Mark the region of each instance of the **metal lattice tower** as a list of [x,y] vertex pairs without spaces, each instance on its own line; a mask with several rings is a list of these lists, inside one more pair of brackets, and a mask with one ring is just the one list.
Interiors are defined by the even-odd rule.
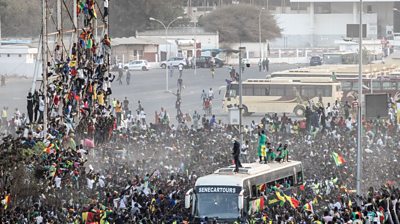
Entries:
[[[49,73],[49,69],[48,65],[53,65],[58,56],[64,61],[70,57],[71,51],[75,42],[79,51],[79,33],[90,31],[93,35],[94,44],[100,44],[100,38],[109,33],[108,16],[104,18],[104,12],[101,6],[98,2],[100,0],[58,0],[52,1],[46,0],[42,0],[42,31],[40,40],[41,50],[42,74],[47,74]],[[94,16],[92,16],[90,22],[84,12],[80,10],[82,6],[89,6],[94,8]],[[47,75],[43,75],[41,89],[44,96],[47,96],[48,79]],[[44,118],[44,127],[47,128],[48,103],[45,103]],[[35,89],[36,76],[35,75],[32,91]],[[109,57],[105,62],[109,68]],[[99,36],[98,29],[101,28],[101,36]],[[60,50],[54,50],[58,44]],[[98,20],[101,19],[100,26]],[[78,57],[78,64],[79,62],[79,55]]]

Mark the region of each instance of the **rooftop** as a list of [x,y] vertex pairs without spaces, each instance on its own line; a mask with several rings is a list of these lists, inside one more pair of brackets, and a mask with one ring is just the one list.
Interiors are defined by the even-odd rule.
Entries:
[[[195,28],[191,27],[175,27],[173,28],[169,28],[168,31],[168,35],[173,36],[185,36],[185,35],[189,36],[193,36],[194,34],[199,35],[218,35],[218,32],[208,32],[203,29],[204,28],[198,27]],[[137,32],[137,35],[135,36],[164,36],[165,34],[165,30],[163,29],[161,30],[149,30],[141,32]]]
[[113,38],[112,40],[112,44],[113,46],[124,45],[156,45],[165,44],[167,43],[164,39],[156,37],[150,37],[146,38],[140,37],[125,37],[121,38]]
[[[222,186],[240,186],[243,179],[256,174],[266,172],[274,172],[275,170],[295,165],[301,164],[301,161],[293,161],[283,163],[273,162],[267,164],[251,163],[242,163],[243,168],[240,168],[238,173],[234,173],[235,166],[233,165],[219,169],[212,174],[205,176],[199,178],[196,182],[196,186],[206,186],[211,184],[209,183],[218,183]],[[223,178],[223,181],[220,179]]]

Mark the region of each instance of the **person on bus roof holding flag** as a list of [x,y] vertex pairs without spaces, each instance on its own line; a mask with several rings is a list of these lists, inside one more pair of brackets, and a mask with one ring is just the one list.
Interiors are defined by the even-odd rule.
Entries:
[[265,143],[267,139],[267,137],[264,130],[261,130],[261,132],[259,132],[259,141],[257,151],[259,159],[260,164],[261,163],[263,162],[262,149],[263,145],[265,148]]

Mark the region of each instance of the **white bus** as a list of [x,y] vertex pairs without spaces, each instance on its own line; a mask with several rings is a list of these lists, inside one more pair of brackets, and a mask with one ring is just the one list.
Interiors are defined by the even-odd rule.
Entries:
[[324,64],[354,64],[358,63],[358,54],[353,52],[334,52],[330,53],[325,53],[323,54],[323,58],[322,60]]
[[[332,80],[331,78],[294,78],[290,79],[286,78],[274,78],[270,79],[250,79],[243,82],[243,92],[242,97],[243,111],[244,115],[249,115],[253,113],[267,113],[272,112],[289,114],[293,113],[297,116],[304,116],[305,112],[306,106],[319,105],[317,104],[323,105],[329,102],[332,104],[337,100],[342,98],[341,84]],[[230,108],[239,106],[239,84],[235,82],[227,86],[223,103],[224,110],[227,111]]]
[[[206,217],[212,220],[217,219],[217,223],[226,222],[231,222],[239,218],[245,218],[253,201],[258,199],[264,195],[268,195],[267,190],[279,183],[281,185],[288,184],[286,190],[290,190],[294,187],[302,184],[304,179],[303,174],[303,167],[301,161],[292,161],[280,163],[274,162],[267,164],[252,163],[246,164],[242,164],[244,168],[240,168],[238,173],[234,173],[234,166],[219,169],[212,174],[198,178],[193,189],[190,189],[185,196],[185,207],[191,210],[195,222]],[[264,186],[265,192],[260,192],[261,186]],[[264,204],[268,207],[268,202]]]
[[[307,67],[276,72],[273,73],[269,76],[273,79],[279,78],[280,79],[302,79],[306,78],[311,79],[327,78],[330,77],[341,83],[341,87],[343,92],[343,96],[342,101],[347,101],[352,102],[358,94],[358,65],[322,65],[324,66],[312,67]],[[400,89],[400,78],[396,74],[398,66],[394,64],[370,64],[363,67],[362,75],[363,77],[363,93],[383,93],[392,94],[392,96],[399,95],[398,93]]]

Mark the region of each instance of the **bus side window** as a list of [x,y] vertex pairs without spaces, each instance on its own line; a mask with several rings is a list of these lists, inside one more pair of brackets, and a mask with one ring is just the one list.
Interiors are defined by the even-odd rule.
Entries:
[[315,89],[313,86],[302,86],[301,89],[301,95],[302,97],[306,97],[311,98],[316,96]]
[[274,85],[270,87],[270,95],[273,96],[284,96],[284,89],[282,85]]
[[351,81],[343,81],[342,84],[342,90],[345,91],[351,90],[352,86],[352,85]]
[[294,185],[294,176],[290,176],[289,178],[288,176],[287,182],[289,186],[290,187]]
[[254,197],[252,198],[258,197],[258,190],[256,185],[252,185],[251,189],[252,187],[252,192],[251,197]]
[[372,83],[372,89],[375,90],[381,90],[381,82],[379,80],[375,80],[375,78]]
[[271,86],[267,85],[265,87],[265,96],[269,96],[270,94],[270,87]]
[[254,89],[254,94],[252,95],[257,96],[264,96],[265,94],[265,85],[259,84],[257,85],[253,85]]
[[[256,95],[253,91],[253,85],[248,84],[244,84],[243,87],[243,95],[246,96],[252,96]],[[254,84],[254,88],[258,88],[255,86]]]
[[303,180],[302,172],[298,172],[297,175],[297,183],[300,184],[304,181]]
[[296,96],[295,89],[294,87],[290,85],[291,86],[285,86],[285,96],[295,97]]
[[321,95],[323,97],[330,97],[332,94],[332,88],[329,86],[316,86],[315,88],[316,94],[317,96]]
[[386,82],[382,82],[382,89],[385,90],[395,90],[396,88],[396,84],[395,82],[391,82],[385,81]]
[[272,182],[267,183],[267,187],[266,185],[267,191],[268,193],[272,191],[272,188],[275,184]]

